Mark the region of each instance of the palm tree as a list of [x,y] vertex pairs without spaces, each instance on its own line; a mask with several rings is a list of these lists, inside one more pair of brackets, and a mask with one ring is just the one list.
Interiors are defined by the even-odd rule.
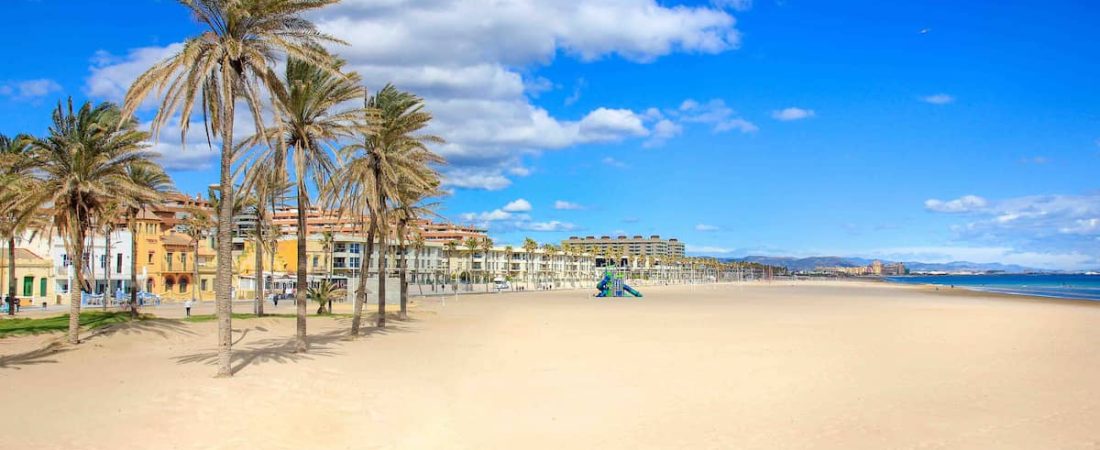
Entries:
[[480,239],[473,237],[469,237],[463,241],[463,243],[469,260],[469,264],[467,268],[467,290],[472,290],[472,286],[474,277],[474,272],[473,265],[474,255],[480,247]]
[[172,189],[172,181],[160,166],[151,164],[138,163],[129,165],[126,170],[127,176],[132,184],[145,187],[153,195],[149,197],[141,197],[133,198],[127,206],[127,227],[130,231],[131,239],[130,294],[129,305],[132,319],[136,319],[138,305],[137,294],[138,290],[137,281],[137,236],[136,221],[138,214],[142,213],[148,205],[160,199],[163,195]]
[[505,276],[510,280],[512,275],[511,263],[514,252],[514,247],[511,245],[506,245],[505,248],[505,264],[504,268],[505,272]]
[[[494,244],[493,240],[487,236],[483,236],[479,242],[479,246],[483,253],[483,269],[486,273],[485,278],[490,278],[494,274],[488,272],[489,254],[493,248]],[[490,291],[488,282],[486,285],[486,292]]]
[[411,242],[415,253],[414,258],[413,282],[417,284],[420,295],[423,296],[422,280],[419,277],[419,267],[420,256],[425,246],[425,240],[422,233],[418,230],[415,230],[412,235]]
[[[334,243],[335,237],[333,232],[329,229],[324,231],[322,234],[322,248],[326,258],[326,274],[324,279],[328,280],[332,278],[333,269],[333,265]],[[332,310],[331,299],[328,308],[330,314]]]
[[7,299],[9,315],[15,315],[16,283],[15,238],[22,235],[37,217],[37,205],[23,203],[21,193],[31,189],[35,180],[32,176],[33,162],[31,155],[31,145],[34,138],[28,135],[17,135],[11,138],[0,133],[0,175],[3,181],[0,186],[0,233],[8,242],[8,294]]
[[[375,95],[365,100],[367,123],[372,123],[372,128],[362,128],[362,142],[346,147],[343,153],[348,162],[339,178],[344,183],[342,197],[351,199],[355,207],[369,210],[371,224],[368,233],[368,246],[373,246],[373,231],[379,232],[378,291],[378,327],[385,327],[385,295],[387,239],[389,235],[387,218],[388,202],[398,197],[397,190],[405,183],[425,190],[431,187],[432,180],[431,171],[422,170],[426,165],[443,163],[443,159],[426,148],[429,143],[443,143],[440,137],[420,133],[431,121],[432,115],[424,109],[423,99],[410,93],[401,91],[391,85],[386,85]],[[351,334],[358,335],[358,314],[354,314]]]
[[197,291],[199,283],[199,267],[198,262],[199,248],[200,241],[206,236],[208,231],[213,225],[211,218],[204,212],[197,209],[190,211],[188,216],[184,221],[185,233],[192,239],[194,251],[194,256],[192,288],[192,302],[198,299]]
[[535,240],[529,237],[526,237],[522,246],[526,253],[527,262],[526,267],[526,273],[525,273],[528,283],[527,283],[530,288],[530,283],[531,273],[534,262],[535,251],[538,249],[539,245]]
[[[270,247],[271,265],[271,270],[275,271],[274,264],[275,248],[265,238],[265,227],[273,228],[273,217],[268,217],[269,213],[274,213],[279,199],[291,188],[291,184],[286,178],[286,173],[282,166],[277,166],[270,161],[270,154],[268,160],[254,162],[246,173],[245,183],[255,200],[253,205],[256,218],[256,226],[253,234],[255,251],[254,258],[254,270],[256,283],[254,313],[258,316],[264,316],[264,287],[265,281],[263,261],[263,254],[266,248]],[[275,230],[271,229],[271,234],[274,238]]]
[[331,310],[326,308],[326,304],[331,305],[332,299],[339,299],[346,296],[346,292],[342,289],[338,289],[335,284],[326,279],[321,281],[316,287],[309,287],[307,296],[310,300],[319,304],[317,315],[326,314],[331,314]]
[[[394,203],[398,225],[397,230],[399,259],[398,264],[400,295],[400,308],[399,319],[407,320],[408,287],[407,278],[407,260],[408,224],[418,219],[422,214],[433,213],[432,211],[437,205],[433,203],[426,204],[422,202],[428,197],[440,195],[438,188],[440,181],[438,173],[425,165],[419,172],[431,172],[424,174],[416,174],[432,184],[426,189],[422,188],[414,182],[400,183]],[[423,242],[419,232],[414,232],[415,236],[421,240],[421,247]]]
[[[30,204],[47,205],[51,215],[54,228],[62,235],[68,254],[73,255],[74,280],[82,280],[84,264],[83,254],[86,236],[93,226],[95,219],[112,200],[133,204],[155,198],[158,194],[146,186],[135,184],[127,173],[131,165],[154,165],[149,159],[155,154],[145,151],[148,134],[137,130],[136,121],[123,119],[118,108],[106,102],[94,107],[87,102],[77,111],[73,110],[71,98],[66,107],[60,103],[55,110],[48,137],[37,140],[32,144],[38,182],[36,189],[27,196]],[[69,343],[79,343],[79,317],[81,302],[81,289],[74,285],[71,289],[69,326]]]
[[[553,265],[553,258],[557,250],[557,246],[551,243],[546,243],[541,247],[543,248],[545,257],[549,258]],[[551,278],[551,286],[555,280],[554,279],[555,273],[552,267],[549,270],[549,274]]]
[[224,200],[217,218],[217,259],[216,293],[219,336],[218,377],[231,376],[231,329],[232,245],[231,240],[233,193],[232,173],[235,109],[237,99],[244,99],[259,136],[268,136],[262,122],[261,91],[276,92],[279,81],[274,69],[280,56],[287,55],[330,68],[332,63],[318,44],[339,41],[318,31],[313,23],[302,17],[304,13],[335,3],[339,0],[262,0],[240,1],[214,0],[180,0],[206,31],[187,40],[179,52],[156,64],[136,79],[125,96],[124,117],[130,117],[151,93],[164,94],[162,102],[153,120],[152,133],[158,136],[160,130],[178,112],[182,138],[188,130],[194,106],[199,105],[210,136],[221,138],[219,197]]
[[[297,327],[295,352],[307,351],[306,330],[306,298],[308,282],[306,255],[307,221],[310,200],[307,181],[311,181],[317,186],[325,186],[337,168],[333,153],[339,140],[359,133],[362,128],[363,108],[341,106],[363,97],[364,92],[357,74],[344,75],[334,72],[332,67],[324,67],[295,57],[287,61],[284,83],[272,86],[277,111],[281,121],[277,126],[282,133],[278,145],[273,148],[275,165],[281,167],[286,163],[294,172],[298,218],[297,245]],[[329,57],[336,71],[340,69],[344,62]],[[255,143],[263,143],[258,138]]]
[[444,245],[444,249],[447,257],[447,281],[451,280],[453,273],[451,265],[451,260],[459,245],[459,242],[456,240],[447,241]]

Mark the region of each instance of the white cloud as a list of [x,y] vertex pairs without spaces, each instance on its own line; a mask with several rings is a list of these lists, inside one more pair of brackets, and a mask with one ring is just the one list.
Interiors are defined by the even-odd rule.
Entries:
[[721,229],[718,227],[713,225],[703,224],[698,224],[693,228],[697,231],[702,232],[711,232],[718,231]]
[[714,246],[699,246],[687,244],[685,247],[685,251],[692,254],[699,255],[728,254],[733,252],[735,250],[727,248]]
[[772,112],[772,117],[777,120],[784,121],[791,121],[809,118],[815,116],[815,112],[812,110],[795,107],[789,107],[784,109],[775,111]]
[[926,96],[921,98],[922,101],[928,103],[938,105],[942,105],[951,103],[955,101],[955,98],[951,95],[940,93]]
[[752,0],[711,0],[711,3],[716,6],[726,8],[730,8],[739,11],[745,11],[751,9],[753,2]]
[[1020,250],[1010,246],[928,246],[926,247],[909,247],[887,248],[876,250],[863,256],[899,261],[916,261],[928,263],[946,263],[964,261],[976,263],[995,263],[1010,264],[1043,269],[1069,269],[1085,267],[1096,263],[1096,257],[1075,251],[1063,252],[1041,252]]
[[[745,7],[745,2],[727,2],[720,6],[665,6],[654,0],[595,0],[580,2],[541,0],[499,3],[488,9],[483,2],[468,0],[437,0],[414,2],[395,0],[345,0],[312,15],[319,27],[351,44],[333,49],[348,61],[348,69],[361,73],[368,88],[375,89],[391,81],[424,97],[435,118],[430,131],[446,138],[449,143],[437,149],[451,163],[444,169],[447,186],[478,189],[503,189],[510,184],[509,177],[523,175],[523,158],[540,152],[596,142],[613,142],[650,136],[652,122],[638,112],[611,106],[596,108],[574,117],[553,117],[547,110],[532,103],[531,98],[555,85],[552,81],[525,75],[563,55],[586,61],[615,57],[643,63],[674,53],[716,54],[738,48],[741,39],[733,17],[723,7]],[[137,48],[119,58],[103,53],[97,55],[85,87],[89,95],[118,101],[137,74],[181,48],[179,43],[163,47]],[[720,128],[748,130],[744,123],[729,122]],[[668,135],[672,128],[664,124],[660,133]]]
[[972,221],[952,226],[959,239],[970,245],[987,244],[986,248],[1007,248],[1015,259],[1003,259],[1009,262],[1046,268],[1097,268],[1085,267],[1084,263],[1100,264],[1096,256],[1084,256],[1100,254],[1100,193],[1091,193],[1084,195],[1041,195],[1018,197],[992,201],[970,195],[954,201],[934,203],[930,209],[943,212],[968,212]]
[[62,88],[56,81],[49,79],[34,79],[0,84],[0,95],[10,97],[17,100],[27,100],[40,98],[62,90]]
[[712,125],[714,133],[735,130],[745,133],[750,133],[758,131],[758,127],[745,119],[735,116],[735,111],[728,107],[722,99],[713,99],[704,104],[689,99],[682,102],[678,109],[667,111],[667,115],[685,123],[696,123]]
[[[117,57],[103,51],[97,52],[90,69],[91,74],[86,81],[85,92],[90,96],[115,101],[121,101],[132,82],[144,72],[158,62],[180,51],[183,47],[183,43],[177,43],[162,47],[143,47],[130,50],[125,57]],[[146,106],[156,104],[152,98],[146,101]]]
[[512,212],[528,212],[532,210],[532,205],[526,200],[521,198],[510,202],[503,207],[503,211]]
[[558,210],[579,210],[583,209],[583,206],[579,204],[567,201],[561,200],[557,200],[554,204],[554,208]]
[[574,86],[573,91],[564,101],[564,105],[568,106],[572,105],[580,100],[582,93],[583,89],[587,86],[587,81],[583,78],[579,78]]
[[935,212],[952,213],[960,213],[971,212],[985,208],[988,204],[987,200],[981,197],[973,195],[967,195],[954,200],[945,201],[937,199],[930,199],[925,201],[924,205],[927,210]]
[[652,138],[644,144],[647,147],[655,147],[663,145],[668,140],[681,134],[683,130],[683,126],[677,123],[667,119],[659,119],[653,126],[653,131]]
[[577,229],[577,226],[571,223],[552,220],[553,221],[541,222],[525,222],[518,224],[518,229],[522,230],[540,232],[556,232],[573,231]]
[[606,165],[618,168],[624,168],[628,166],[625,163],[616,159],[612,157],[606,157],[601,160]]

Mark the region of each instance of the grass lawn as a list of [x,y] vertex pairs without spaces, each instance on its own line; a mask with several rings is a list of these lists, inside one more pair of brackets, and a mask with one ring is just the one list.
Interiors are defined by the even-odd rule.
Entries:
[[[0,338],[10,336],[68,331],[69,313],[56,316],[45,318],[20,318],[0,320]],[[121,311],[90,311],[80,313],[80,325],[86,329],[95,329],[112,324],[130,321],[129,312]],[[139,319],[143,320],[153,317],[144,313]]]
[[[191,317],[182,319],[183,321],[193,323],[206,322],[216,320],[216,314],[205,314],[203,315],[192,315]],[[257,315],[250,313],[232,313],[232,319],[239,320],[256,319]],[[317,315],[311,314],[307,317],[351,318],[352,314],[333,314]],[[264,314],[263,318],[296,318],[296,314]]]

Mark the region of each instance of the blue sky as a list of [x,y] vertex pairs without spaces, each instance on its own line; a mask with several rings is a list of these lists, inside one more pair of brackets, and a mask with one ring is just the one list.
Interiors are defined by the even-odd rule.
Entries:
[[[441,212],[454,220],[485,224],[498,242],[555,241],[570,235],[653,234],[679,237],[696,254],[852,255],[908,260],[1002,262],[1049,268],[1100,268],[1100,191],[1095,175],[1100,167],[1100,37],[1100,7],[1083,2],[977,2],[773,1],[655,2],[651,0],[595,0],[581,3],[534,0],[486,9],[484,2],[349,0],[313,16],[323,29],[352,43],[337,50],[373,89],[388,81],[423,95],[439,120],[434,130],[450,142],[438,150],[453,162],[445,169],[452,193]],[[44,133],[52,106],[61,98],[117,100],[130,79],[197,29],[180,6],[169,0],[125,0],[112,10],[87,2],[13,0],[4,4],[10,18],[0,45],[6,60],[0,75],[0,133]],[[214,179],[213,156],[196,138],[184,149],[172,133],[157,143],[181,190],[200,193]]]

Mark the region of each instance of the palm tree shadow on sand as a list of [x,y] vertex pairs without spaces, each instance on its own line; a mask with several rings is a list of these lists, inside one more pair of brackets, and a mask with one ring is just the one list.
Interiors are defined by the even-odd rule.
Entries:
[[47,359],[53,356],[71,350],[72,347],[67,346],[59,340],[50,343],[40,348],[22,353],[10,355],[4,355],[0,356],[0,370],[5,369],[21,370],[22,366],[26,366],[57,363],[57,359]]
[[[192,336],[196,334],[179,321],[164,319],[143,319],[110,325],[90,331],[81,341],[83,344],[115,335],[130,335],[151,333],[165,338],[170,334],[180,334]],[[0,369],[20,369],[24,366],[57,363],[57,359],[47,359],[55,355],[80,348],[80,346],[73,346],[64,342],[64,337],[58,337],[40,348],[22,353],[10,355],[0,355]]]
[[[295,338],[291,336],[264,339],[239,345],[251,329],[233,330],[241,335],[235,339],[232,355],[231,371],[234,375],[252,364],[276,363],[283,364],[308,361],[321,357],[330,357],[344,355],[339,350],[340,344],[353,340],[348,331],[351,319],[334,319],[342,325],[340,329],[318,334],[311,334],[307,336],[309,348],[306,352],[295,352]],[[176,357],[177,364],[203,364],[213,366],[217,364],[217,349],[209,351]],[[361,329],[358,339],[391,334],[410,332],[403,327],[390,326],[386,328],[369,327]],[[266,331],[259,327],[255,327],[260,331]],[[391,319],[387,313],[387,320]]]

